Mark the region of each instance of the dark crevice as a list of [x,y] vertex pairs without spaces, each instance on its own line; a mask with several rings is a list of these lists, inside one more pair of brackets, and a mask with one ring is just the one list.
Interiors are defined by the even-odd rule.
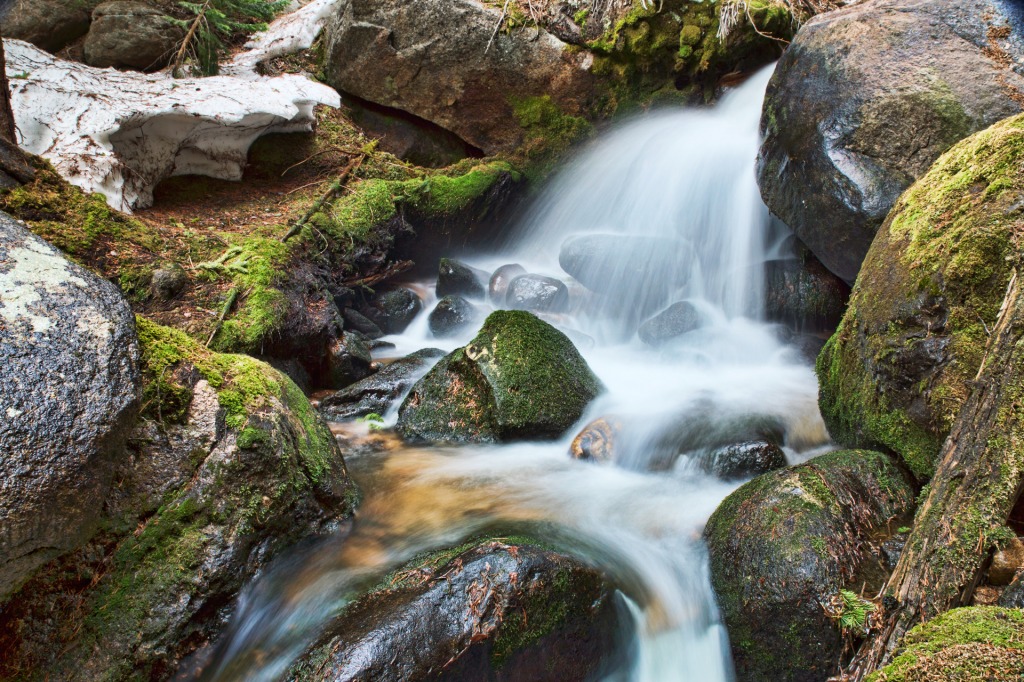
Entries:
[[381,148],[408,162],[421,166],[434,168],[446,166],[466,158],[481,158],[485,155],[482,150],[461,139],[458,135],[431,122],[399,109],[380,105],[342,92],[343,106],[349,118],[369,136],[378,139]]

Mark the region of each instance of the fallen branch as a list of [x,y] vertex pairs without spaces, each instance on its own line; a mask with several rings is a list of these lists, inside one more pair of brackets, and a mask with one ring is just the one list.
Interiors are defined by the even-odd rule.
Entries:
[[229,292],[226,300],[213,330],[210,335],[206,343],[206,347],[208,348],[221,328],[227,316],[237,301],[239,291],[237,287],[233,287]]
[[484,54],[487,54],[507,15],[507,11],[510,0],[505,0],[505,2],[501,14],[493,32],[486,46]]
[[310,219],[325,205],[337,198],[344,189],[349,178],[361,165],[367,156],[363,154],[351,161],[343,170],[338,179],[325,194],[321,196],[299,220],[295,222],[289,231],[282,237],[281,241],[285,242],[292,237],[300,233]]
[[409,270],[414,266],[414,262],[410,260],[406,260],[393,263],[377,273],[357,279],[344,280],[342,284],[347,287],[370,287],[392,278]]
[[206,0],[191,25],[176,54],[171,72],[174,78],[178,78],[182,77],[181,69],[189,47],[194,39],[202,23],[205,19],[206,12],[209,7],[211,0]]

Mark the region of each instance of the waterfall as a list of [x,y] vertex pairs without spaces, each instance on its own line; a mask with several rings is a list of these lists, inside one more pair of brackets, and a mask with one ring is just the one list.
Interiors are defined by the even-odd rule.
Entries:
[[[559,528],[553,543],[575,538],[566,549],[605,571],[625,592],[633,617],[631,655],[611,680],[727,682],[733,677],[727,635],[718,614],[700,534],[709,515],[738,484],[722,482],[689,465],[687,455],[737,441],[766,426],[781,436],[790,462],[805,459],[828,441],[817,407],[817,385],[813,371],[763,318],[764,263],[772,242],[769,216],[759,197],[754,174],[760,106],[771,69],[766,69],[723,97],[716,107],[650,113],[603,134],[553,181],[499,251],[469,261],[488,270],[509,263],[567,282],[572,293],[569,312],[545,318],[567,331],[607,388],[579,423],[610,414],[622,423],[613,467],[571,460],[566,453],[577,428],[555,442],[403,450],[385,455],[353,457],[348,463],[367,496],[352,534],[269,572],[248,589],[204,679],[277,680],[332,616],[372,580],[424,550],[447,546],[499,523],[542,523]],[[655,348],[638,340],[638,326],[665,307],[682,303],[692,306],[697,322],[686,332]],[[425,321],[435,299],[428,293],[424,312],[402,335],[390,337],[394,356],[431,346],[453,349],[466,343],[476,329],[451,339],[434,339]]]

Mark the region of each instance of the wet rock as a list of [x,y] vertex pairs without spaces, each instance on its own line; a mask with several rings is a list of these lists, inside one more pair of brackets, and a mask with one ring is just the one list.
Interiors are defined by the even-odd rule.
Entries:
[[570,558],[531,544],[509,544],[498,541],[483,541],[460,551],[443,550],[414,562],[381,581],[382,588],[361,596],[342,613],[285,677],[294,681],[351,681],[368,679],[399,682],[426,680],[595,680],[621,653],[619,630],[626,625],[613,589],[598,572]]
[[915,497],[909,477],[887,455],[865,451],[842,451],[824,455],[804,464],[774,471],[746,483],[724,500],[710,519],[703,534],[708,544],[712,581],[729,634],[738,679],[769,682],[822,679],[832,674],[843,646],[843,635],[821,607],[840,591],[855,582],[859,592],[858,571],[876,561],[868,548],[871,533],[912,509]]
[[160,10],[140,2],[115,0],[101,4],[93,11],[92,20],[84,46],[85,62],[91,66],[103,68],[110,67],[129,68],[144,71],[155,71],[169,64],[184,36],[184,31],[174,23]]
[[770,321],[786,324],[796,331],[811,333],[833,332],[844,314],[851,288],[841,279],[827,270],[805,247],[797,246],[797,257],[770,261],[765,265],[766,285],[766,318]]
[[321,413],[329,420],[338,421],[351,419],[373,413],[384,415],[392,403],[402,397],[432,364],[436,360],[444,356],[445,352],[438,349],[428,348],[416,352],[387,364],[375,373],[322,400],[320,406]]
[[385,335],[382,329],[374,322],[353,308],[345,308],[342,313],[346,328],[358,332],[371,340],[377,339]]
[[421,299],[411,289],[399,288],[376,296],[364,312],[386,334],[401,334],[422,310],[423,306]]
[[784,423],[776,415],[738,412],[730,405],[723,404],[719,401],[709,401],[688,410],[684,417],[673,417],[664,424],[664,429],[658,438],[642,452],[642,465],[649,470],[666,470],[672,468],[680,456],[692,457],[698,460],[707,453],[739,443],[755,442],[784,443],[787,435]]
[[1024,612],[1013,609],[980,606],[976,607],[955,608],[911,629],[904,637],[895,659],[869,679],[920,682],[966,680],[985,680],[989,682],[1014,682],[1024,677],[1024,648],[1021,644],[1021,634],[1024,630]]
[[1015,578],[1003,591],[998,600],[998,605],[1005,608],[1024,609],[1024,579],[1024,574]]
[[65,0],[15,0],[4,7],[0,6],[0,34],[6,38],[13,38],[29,42],[44,50],[55,53],[88,32],[93,9],[103,0],[83,0],[72,2]]
[[[243,586],[268,567],[269,562],[304,539],[334,534],[351,514],[355,491],[334,438],[297,386],[264,363],[244,356],[214,354],[182,333],[138,319],[145,381],[144,414],[129,438],[127,453],[115,472],[116,487],[88,504],[104,516],[105,535],[63,560],[50,564],[5,607],[1,624],[5,664],[17,662],[41,678],[82,682],[104,679],[169,679],[182,659],[223,632]],[[56,607],[63,615],[58,619],[51,617]]]
[[700,467],[707,473],[727,481],[747,478],[760,475],[787,465],[785,454],[777,444],[769,441],[751,441],[730,445],[713,451],[699,458]]
[[866,258],[848,308],[840,326],[819,355],[817,366],[821,413],[834,441],[845,446],[885,448],[898,453],[918,477],[927,480],[954,418],[968,396],[1013,272],[1015,221],[1020,209],[1017,193],[1003,189],[1024,184],[1024,117],[1016,116],[958,143],[902,196],[878,234]]
[[472,342],[448,355],[416,384],[400,408],[397,428],[403,437],[411,441],[488,442],[559,437],[581,417],[587,405],[603,388],[569,339],[553,327],[525,311],[498,311],[490,315]]
[[881,558],[883,559],[886,569],[890,571],[894,570],[905,547],[909,536],[909,532],[898,533],[887,540],[883,541],[880,547],[881,551]]
[[504,305],[506,301],[506,296],[509,284],[517,276],[526,274],[525,268],[518,264],[506,264],[494,271],[489,281],[488,288],[489,299],[497,305]]
[[180,294],[188,284],[188,279],[185,270],[178,263],[168,263],[153,271],[150,284],[150,292],[153,297],[162,300],[172,300]]
[[484,283],[488,281],[486,274],[461,262],[443,257],[440,261],[436,289],[436,293],[439,298],[445,296],[454,295],[477,299],[483,299],[486,294],[486,287]]
[[1024,570],[1024,543],[1019,538],[1013,537],[1006,546],[994,553],[988,572],[988,583],[998,586],[1008,585],[1012,582],[1020,571]]
[[563,270],[589,289],[599,293],[610,294],[630,300],[645,292],[664,292],[686,282],[689,274],[689,254],[684,242],[664,238],[599,234],[570,238],[563,243],[559,255],[559,263]]
[[6,215],[0,215],[0,368],[0,484],[0,603],[46,562],[84,543],[101,520],[98,502],[108,494],[115,466],[124,458],[124,437],[138,413],[140,401],[139,353],[134,316],[117,288],[74,263]]
[[615,458],[615,445],[621,431],[621,423],[615,418],[602,417],[588,424],[574,439],[570,447],[570,454],[574,459],[592,461],[603,463],[613,462]]
[[538,312],[557,313],[567,312],[569,305],[569,293],[565,284],[555,278],[532,274],[524,274],[516,277],[509,282],[506,297],[506,305],[512,309]]
[[870,0],[816,17],[804,25],[782,57],[767,90],[762,121],[765,139],[758,159],[758,181],[767,207],[792,229],[829,270],[852,284],[875,234],[903,191],[923,175],[938,157],[959,140],[1021,110],[1020,92],[1024,91],[1024,32],[1012,4],[994,0],[907,2],[903,0]]
[[461,296],[449,295],[441,299],[428,317],[428,325],[432,334],[439,338],[455,336],[478,322],[480,315],[479,310],[471,303]]
[[464,0],[425,0],[413,6],[403,0],[355,0],[343,4],[326,29],[326,82],[338,89],[375,103],[408,112],[448,130],[487,154],[515,149],[525,134],[515,104],[548,94],[554,109],[577,115],[586,107],[592,94],[593,80],[585,54],[567,51],[564,43],[544,30],[493,34],[503,9]]
[[638,330],[638,335],[643,342],[652,346],[659,346],[700,326],[700,316],[694,305],[686,301],[675,303],[642,324]]
[[350,331],[342,334],[331,342],[328,371],[328,387],[337,389],[346,387],[372,373],[372,359],[369,348],[369,339],[358,332]]

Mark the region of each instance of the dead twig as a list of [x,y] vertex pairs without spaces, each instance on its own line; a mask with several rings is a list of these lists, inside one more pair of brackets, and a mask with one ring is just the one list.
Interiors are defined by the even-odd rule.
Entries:
[[205,344],[208,349],[215,337],[222,327],[225,319],[237,301],[239,291],[237,287],[233,287],[229,292],[226,300],[214,328]]
[[344,189],[350,175],[358,169],[366,158],[365,153],[349,163],[343,170],[338,179],[325,194],[320,197],[310,208],[292,227],[280,240],[285,242],[292,237],[299,234],[308,221],[325,205],[334,200]]

